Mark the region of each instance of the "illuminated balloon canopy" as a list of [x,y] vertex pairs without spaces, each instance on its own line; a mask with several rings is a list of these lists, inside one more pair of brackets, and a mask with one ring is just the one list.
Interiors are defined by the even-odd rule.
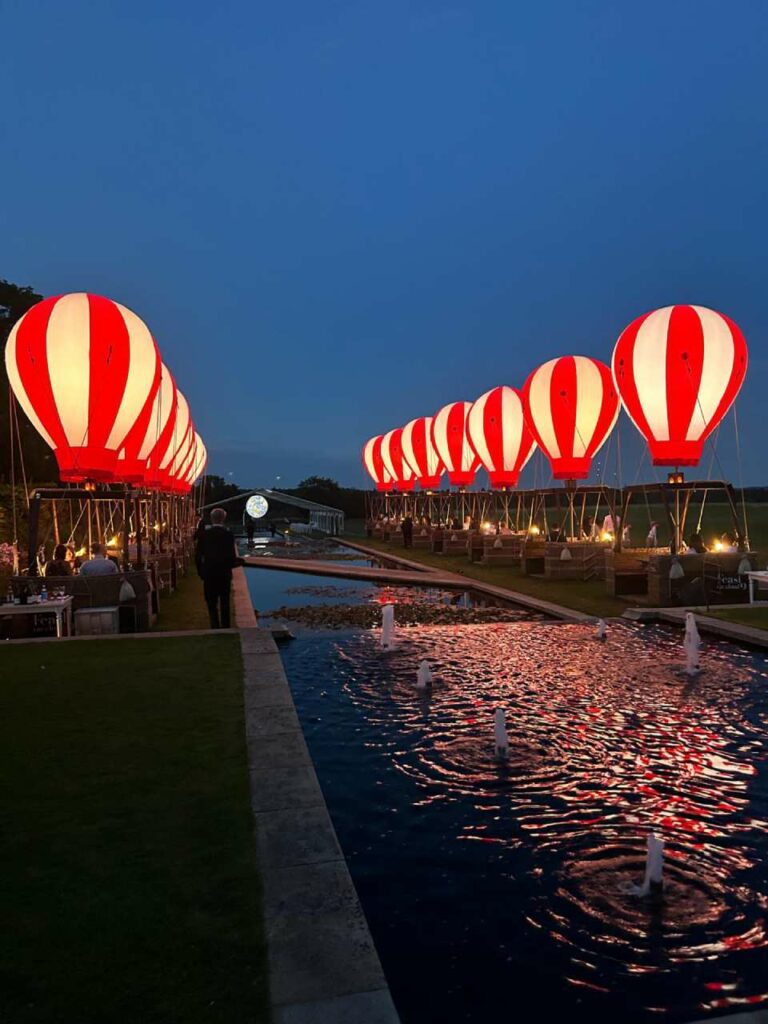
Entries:
[[256,519],[263,518],[267,513],[269,506],[267,499],[261,495],[251,495],[246,502],[246,511],[251,518]]
[[619,401],[609,367],[595,359],[581,356],[565,356],[549,361],[533,371],[522,390],[526,419],[537,442],[549,459],[555,479],[585,479],[589,474],[592,458],[604,442],[615,424],[619,413]]
[[63,481],[112,479],[120,451],[127,443],[132,458],[145,436],[160,381],[160,356],[154,340],[146,325],[137,315],[117,302],[88,293],[74,293],[45,299],[28,310],[12,328],[5,350],[6,369],[15,397],[38,432],[54,451]]
[[705,307],[686,305],[677,305],[658,309],[638,318],[624,330],[614,349],[612,363],[614,381],[628,415],[647,441],[654,465],[697,465],[702,455],[704,442],[720,422],[736,398],[745,377],[748,359],[747,344],[738,326],[726,316]]
[[492,487],[517,486],[520,472],[532,455],[535,444],[534,438],[525,420],[523,405],[519,392],[515,389],[507,386],[500,386],[489,391],[472,403],[467,422],[468,435],[471,445],[487,472]]
[[411,421],[402,429],[401,444],[404,457],[416,476],[422,489],[433,489],[439,487],[441,477],[445,467],[432,442],[432,417],[421,417]]
[[465,487],[471,485],[480,462],[469,442],[467,431],[467,419],[471,406],[470,402],[456,402],[443,407],[434,417],[431,426],[433,444],[448,473],[449,481],[453,486]]
[[403,429],[399,428],[386,433],[382,438],[381,452],[384,465],[396,488],[401,491],[412,491],[416,482],[415,474],[409,463],[405,460],[402,443]]
[[366,442],[362,452],[362,459],[364,467],[374,482],[377,490],[384,492],[391,490],[393,486],[393,480],[384,463],[382,452],[383,435],[378,435]]

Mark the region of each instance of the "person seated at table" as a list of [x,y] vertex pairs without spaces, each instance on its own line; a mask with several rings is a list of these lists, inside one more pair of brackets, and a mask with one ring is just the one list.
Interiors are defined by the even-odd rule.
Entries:
[[45,564],[45,577],[69,577],[73,575],[71,563],[69,559],[69,553],[66,545],[62,544],[58,544],[54,549],[53,558]]
[[91,558],[83,564],[80,570],[80,575],[85,576],[96,576],[114,574],[118,573],[119,569],[116,563],[106,556],[106,552],[104,546],[100,543],[93,543],[91,546]]
[[707,549],[705,545],[700,531],[696,531],[689,538],[687,546],[689,552],[694,552],[700,554],[706,553]]

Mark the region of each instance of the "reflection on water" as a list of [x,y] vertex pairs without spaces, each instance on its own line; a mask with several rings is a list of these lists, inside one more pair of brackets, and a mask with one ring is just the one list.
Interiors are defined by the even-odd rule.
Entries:
[[[702,655],[703,674],[692,681],[684,675],[680,633],[614,625],[605,644],[595,641],[592,626],[535,624],[417,628],[400,633],[395,651],[382,654],[375,632],[307,633],[283,654],[310,747],[404,1022],[477,1021],[526,1013],[566,1014],[571,1021],[693,1020],[711,1010],[753,1005],[768,1000],[766,853],[766,666],[764,657],[711,643]],[[642,880],[647,833],[654,828],[666,841],[665,902],[659,911],[626,892]],[[510,750],[504,763],[494,758],[493,717],[497,705],[506,708]],[[427,657],[436,679],[431,694],[414,690],[418,663]]]

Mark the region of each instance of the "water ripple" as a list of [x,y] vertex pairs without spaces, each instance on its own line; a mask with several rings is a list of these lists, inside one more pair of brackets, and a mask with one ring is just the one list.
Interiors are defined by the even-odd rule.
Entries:
[[[328,672],[339,690],[328,727],[309,740],[321,768],[351,705],[362,725],[361,737],[371,762],[387,764],[382,786],[397,815],[413,827],[439,812],[441,824],[453,820],[450,838],[441,840],[439,855],[449,864],[458,849],[471,850],[484,885],[501,895],[503,876],[517,880],[509,896],[522,936],[550,951],[567,986],[588,1003],[621,994],[651,1016],[663,1010],[669,1019],[693,1019],[698,1011],[765,1002],[766,946],[766,822],[768,806],[764,767],[768,751],[765,659],[714,643],[702,652],[702,673],[692,680],[683,674],[679,635],[658,629],[613,626],[606,642],[595,641],[590,626],[532,624],[508,626],[415,628],[399,634],[396,650],[382,653],[375,632],[315,639],[326,646]],[[643,876],[645,839],[652,828],[666,840],[665,902],[658,908],[629,894]],[[496,707],[505,708],[510,742],[509,757],[501,763],[493,754],[493,718]],[[287,667],[303,714],[312,701],[310,675],[289,654]],[[424,656],[431,661],[436,684],[425,694],[414,689],[416,667]],[[671,982],[688,968],[685,994]]]

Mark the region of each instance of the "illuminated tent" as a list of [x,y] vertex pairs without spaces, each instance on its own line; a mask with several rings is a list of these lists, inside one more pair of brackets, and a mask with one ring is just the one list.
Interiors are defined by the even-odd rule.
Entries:
[[431,426],[433,444],[448,473],[449,481],[453,486],[466,487],[471,485],[480,462],[469,442],[467,431],[467,419],[471,406],[470,402],[456,402],[443,407],[434,417]]
[[549,459],[555,479],[585,479],[589,474],[592,458],[603,444],[616,422],[619,411],[619,401],[609,367],[595,359],[581,356],[565,356],[547,362],[531,373],[522,389],[526,420],[537,442]]
[[404,456],[417,478],[421,489],[434,489],[439,487],[444,465],[434,446],[431,435],[432,417],[422,417],[410,421],[402,430],[401,443]]
[[382,453],[382,444],[383,438],[380,434],[366,442],[362,452],[362,459],[364,467],[373,480],[377,490],[383,492],[391,490],[393,485],[392,477],[384,464]]
[[654,465],[697,465],[701,457],[704,443],[735,400],[745,377],[748,358],[747,346],[739,327],[726,316],[704,307],[687,305],[676,305],[655,310],[638,318],[624,330],[614,349],[612,363],[614,381],[628,414],[648,443]]
[[37,431],[54,451],[63,481],[110,480],[115,470],[119,451],[127,445],[132,453],[137,450],[147,428],[160,381],[160,355],[150,331],[137,315],[117,302],[88,293],[74,293],[46,299],[32,307],[12,328],[5,350],[6,369],[15,397]]
[[470,444],[488,473],[491,487],[515,486],[518,482],[520,472],[531,456],[535,445],[535,440],[525,420],[522,400],[517,390],[507,386],[500,386],[489,391],[472,403],[467,422],[467,426]]
[[382,438],[381,453],[385,468],[392,479],[394,486],[401,491],[410,491],[414,488],[416,481],[414,472],[410,465],[405,459],[402,444],[402,427],[385,433]]

